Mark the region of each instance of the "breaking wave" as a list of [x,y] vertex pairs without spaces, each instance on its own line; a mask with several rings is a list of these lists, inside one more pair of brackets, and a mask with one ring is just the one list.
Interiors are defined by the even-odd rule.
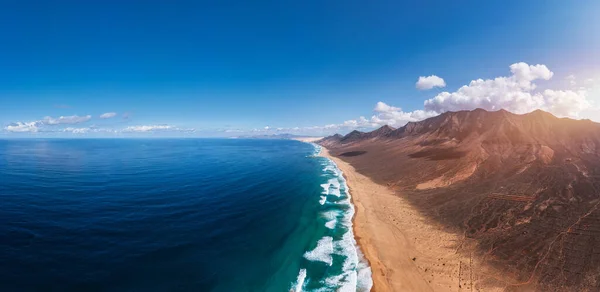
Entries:
[[354,237],[352,226],[352,219],[355,212],[343,173],[332,160],[318,156],[322,147],[314,144],[315,152],[313,156],[320,160],[322,167],[323,177],[327,181],[321,184],[322,192],[318,199],[322,209],[320,215],[324,228],[321,235],[317,237],[312,247],[304,253],[305,263],[301,268],[296,281],[290,288],[294,291],[369,291],[372,286],[371,270],[361,251]]

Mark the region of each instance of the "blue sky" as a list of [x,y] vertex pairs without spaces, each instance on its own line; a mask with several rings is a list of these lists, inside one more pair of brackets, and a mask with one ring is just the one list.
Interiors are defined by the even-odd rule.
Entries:
[[[503,108],[520,113],[539,107],[561,116],[595,118],[600,78],[600,2],[596,1],[381,1],[370,3],[359,1],[2,1],[0,8],[0,137],[124,136],[139,135],[172,136],[229,136],[249,134],[290,132],[315,135],[376,127],[386,123],[400,126],[408,121],[422,119],[444,111],[482,107],[493,110]],[[438,76],[444,81],[427,90],[416,86],[418,77]],[[461,91],[460,87],[478,79],[484,81]]]

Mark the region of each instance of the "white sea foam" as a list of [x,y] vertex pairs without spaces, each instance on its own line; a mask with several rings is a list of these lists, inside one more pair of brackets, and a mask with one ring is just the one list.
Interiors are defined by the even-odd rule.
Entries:
[[337,222],[335,219],[333,220],[331,220],[325,223],[325,226],[330,229],[334,229]]
[[306,269],[300,269],[295,286],[294,292],[301,292],[303,288],[304,283],[306,278]]
[[321,146],[314,143],[310,143],[314,148],[313,154],[307,157],[315,157],[319,156],[319,155],[321,151]]
[[314,151],[315,155],[319,155],[322,149],[322,146],[319,145],[314,143],[311,143],[315,149]]
[[[342,271],[342,274],[332,274],[323,279],[312,279],[320,282],[324,287],[312,291],[370,291],[372,284],[371,270],[366,261],[357,244],[352,231],[352,221],[355,211],[354,207],[351,203],[350,196],[347,185],[342,172],[333,161],[326,159],[322,165],[324,166],[323,171],[325,176],[330,177],[326,183],[321,185],[323,191],[319,201],[323,206],[327,201],[327,196],[335,196],[339,198],[334,205],[327,204],[328,208],[332,206],[339,206],[337,210],[330,210],[320,213],[326,220],[325,227],[332,230],[339,226],[343,226],[346,231],[338,240],[330,236],[324,236],[317,242],[317,246],[312,250],[305,253],[304,256],[307,260],[323,262],[331,266],[335,263],[333,255],[341,256],[344,262],[340,262]],[[296,291],[300,291],[297,284],[300,279],[300,274],[296,285]],[[335,261],[337,266],[340,257],[336,257]],[[304,277],[306,277],[306,271],[304,271]]]
[[372,274],[371,269],[363,254],[361,253],[359,248],[358,252],[359,258],[359,262],[357,266],[357,271],[358,269],[357,276],[358,276],[357,283],[356,291],[370,291],[373,285],[372,278]]
[[326,195],[327,193],[328,195],[329,189],[329,181],[328,183],[322,184],[319,185],[322,187],[323,191],[321,193]]
[[339,188],[331,187],[329,191],[329,195],[334,195],[332,196],[340,197],[341,195],[340,190]]
[[323,281],[326,287],[340,291],[369,291],[372,286],[371,270],[359,248],[352,232],[352,219],[355,213],[355,209],[351,202],[351,198],[343,173],[330,159],[329,161],[334,168],[333,172],[336,176],[336,188],[332,188],[333,182],[327,181],[330,184],[329,193],[345,199],[338,201],[338,204],[347,206],[346,211],[342,213],[342,217],[336,220],[335,225],[339,224],[343,226],[348,230],[341,239],[333,241],[334,253],[345,257],[342,267],[342,274],[330,276]]
[[326,183],[319,185],[323,188],[322,194],[327,195],[332,195],[337,197],[341,197],[340,189],[341,191],[341,187],[339,179],[335,177],[330,179]]
[[336,170],[334,166],[330,164],[327,164],[323,169],[324,172],[330,172],[334,174],[336,173]]
[[320,203],[322,205],[324,205],[326,201],[326,196],[320,196],[319,204]]
[[337,221],[338,211],[332,210],[328,210],[330,211],[323,212],[322,215],[327,221],[325,224],[326,227],[330,229],[334,229],[337,223]]
[[332,253],[333,255],[333,237],[325,236],[318,241],[316,247],[311,251],[306,252],[304,255],[305,258],[310,261],[318,261],[326,263],[331,266],[333,262]]

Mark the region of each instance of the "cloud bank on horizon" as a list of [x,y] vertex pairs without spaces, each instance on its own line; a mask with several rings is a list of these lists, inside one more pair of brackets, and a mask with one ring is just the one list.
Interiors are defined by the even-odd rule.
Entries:
[[547,89],[536,93],[536,80],[550,80],[555,74],[544,65],[530,65],[521,62],[510,65],[511,76],[485,80],[479,79],[471,81],[469,85],[462,86],[455,92],[443,92],[424,102],[425,110],[441,113],[447,111],[467,110],[481,108],[492,111],[502,109],[517,113],[524,113],[539,109],[547,111],[559,116],[577,118],[582,111],[590,107],[590,103],[587,99],[585,90],[574,91],[570,90],[555,90]]
[[[317,135],[348,131],[356,129],[371,129],[386,125],[399,127],[409,122],[419,121],[449,111],[470,110],[481,108],[490,111],[504,109],[519,114],[530,112],[539,108],[560,117],[581,118],[584,112],[598,111],[598,107],[590,97],[591,88],[597,87],[600,80],[587,79],[579,82],[573,74],[565,78],[569,85],[570,89],[538,89],[537,82],[551,80],[555,74],[546,66],[541,64],[533,65],[521,62],[509,65],[510,75],[497,77],[492,79],[476,79],[454,91],[443,91],[424,101],[423,108],[411,111],[405,111],[400,107],[393,106],[381,101],[376,103],[370,118],[362,116],[339,123],[319,126],[286,128],[269,126],[255,129],[236,129],[218,130],[227,135],[234,133],[260,133],[264,134],[285,132]],[[90,115],[74,115],[55,117],[47,116],[39,120],[25,122],[21,121],[10,123],[2,129],[10,133],[67,133],[78,134],[99,133],[110,134],[153,133],[193,133],[197,131],[192,128],[183,128],[165,124],[137,125],[118,128],[100,127],[96,125],[75,127],[75,125],[88,123],[94,118]],[[446,87],[446,83],[443,78],[435,75],[419,77],[415,85],[418,90],[427,90]],[[96,117],[100,120],[112,119],[117,116],[117,112],[107,112]],[[123,120],[127,119],[130,114],[124,113]]]
[[[374,106],[373,114],[369,119],[362,116],[357,119],[344,121],[343,123],[326,125],[321,127],[310,127],[304,129],[327,131],[335,130],[344,131],[355,129],[362,129],[376,128],[385,125],[399,127],[409,122],[419,121],[449,111],[471,110],[481,108],[490,111],[504,109],[514,113],[521,114],[540,109],[560,117],[581,118],[584,112],[598,109],[589,96],[590,89],[596,81],[592,79],[586,79],[581,87],[575,89],[557,90],[551,89],[537,90],[537,81],[544,80],[549,80],[555,75],[547,66],[539,64],[535,65],[519,62],[509,66],[511,75],[498,77],[491,79],[476,79],[452,92],[444,91],[429,99],[425,100],[422,109],[411,111],[405,111],[401,108],[390,105],[380,101]],[[445,87],[446,83],[442,78],[435,75],[426,77],[420,76],[415,87],[420,90],[427,90],[436,87]],[[566,78],[572,87],[577,85],[575,75],[570,75]]]
[[82,116],[75,115],[71,116],[62,116],[55,118],[47,116],[40,120],[28,122],[15,122],[8,125],[3,129],[9,132],[37,132],[46,126],[52,126],[64,124],[76,124],[83,123],[88,121],[93,117],[90,115]]
[[[73,125],[86,123],[92,119],[91,115],[82,116],[74,115],[72,116],[62,116],[55,118],[47,116],[40,120],[25,122],[14,122],[9,124],[4,127],[4,131],[11,133],[60,133],[83,134],[95,133],[108,134],[138,133],[173,132],[191,133],[195,132],[195,128],[182,128],[170,125],[145,125],[129,126],[119,129],[103,127],[99,127],[96,125],[77,127],[71,126]],[[116,117],[118,113],[112,112],[108,112],[98,116],[99,119],[104,120]],[[130,115],[124,114],[124,119],[127,119]],[[61,129],[60,125],[70,125]]]

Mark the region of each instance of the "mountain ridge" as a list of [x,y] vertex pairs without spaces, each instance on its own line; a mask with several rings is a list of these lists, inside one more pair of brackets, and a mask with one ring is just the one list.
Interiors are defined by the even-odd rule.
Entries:
[[[514,114],[502,109],[498,111],[488,111],[478,108],[478,109],[467,111],[446,112],[434,117],[429,118],[418,122],[409,122],[402,127],[396,129],[386,125],[370,132],[363,132],[354,130],[346,135],[337,134],[323,138],[320,142],[326,142],[330,140],[337,142],[339,139],[342,143],[355,142],[363,139],[387,137],[388,138],[400,138],[416,134],[422,134],[431,130],[436,130],[444,132],[451,138],[464,138],[465,132],[470,129],[471,130],[482,129],[484,125],[489,127],[493,126],[493,122],[500,122],[512,124],[519,123],[530,128],[534,125],[532,120],[537,119],[538,126],[557,124],[558,121],[569,121],[566,123],[585,123],[586,127],[590,125],[596,125],[600,130],[600,124],[587,120],[576,120],[568,118],[559,118],[545,111],[539,110],[524,114]],[[465,122],[478,122],[481,124],[471,125],[468,127],[464,127]],[[487,115],[485,122],[480,120]],[[539,123],[540,119],[544,121],[544,125]]]
[[514,285],[507,286],[507,291],[520,291],[516,287],[542,291],[555,290],[578,291],[600,288],[600,224],[600,124],[591,121],[560,118],[541,110],[519,115],[503,110],[491,112],[477,109],[470,111],[449,112],[418,122],[412,122],[391,131],[354,132],[342,137],[321,139],[318,143],[329,149],[330,153],[352,164],[356,170],[377,182],[390,187],[430,218],[465,236],[465,240],[477,241],[477,249],[468,251],[479,255],[499,271],[497,276]]

